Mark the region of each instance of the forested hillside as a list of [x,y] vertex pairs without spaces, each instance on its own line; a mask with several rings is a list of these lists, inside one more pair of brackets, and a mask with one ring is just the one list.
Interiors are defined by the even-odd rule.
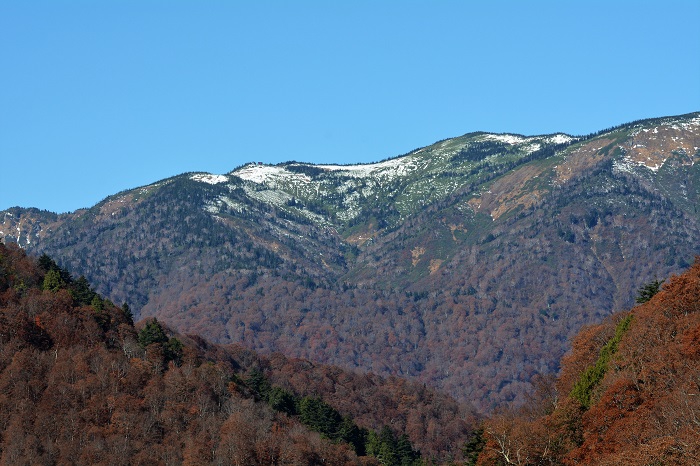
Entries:
[[35,209],[15,208],[0,213],[0,235],[5,243],[17,242],[34,255],[49,254],[60,266],[86,276],[100,293],[117,303],[127,302],[138,318],[155,317],[177,331],[198,333],[217,343],[236,343],[265,354],[276,353],[383,375],[404,377],[441,389],[487,413],[503,403],[524,400],[534,374],[554,374],[576,331],[632,304],[635,290],[648,281],[686,269],[700,250],[700,114],[693,114],[634,122],[586,136],[468,133],[378,163],[362,165],[314,165],[293,161],[275,165],[246,164],[224,175],[189,173],[118,193],[90,208],[60,215]]
[[63,464],[118,465],[217,464],[266,465],[359,464],[407,465],[433,461],[441,463],[460,458],[462,445],[469,439],[477,420],[473,409],[418,385],[394,379],[387,380],[370,374],[361,375],[276,355],[267,359],[239,346],[215,346],[195,335],[176,335],[156,320],[147,320],[134,327],[129,306],[118,307],[95,292],[83,277],[76,279],[47,256],[32,260],[18,247],[0,245],[0,464]]
[[574,340],[572,351],[562,360],[562,371],[557,381],[541,379],[540,390],[523,407],[503,410],[485,423],[483,438],[485,442],[478,464],[508,464],[529,465],[550,464],[593,465],[700,465],[700,256],[691,268],[681,275],[671,277],[655,295],[659,282],[654,281],[641,289],[637,299],[642,303],[629,311],[617,313],[600,324],[583,329]]

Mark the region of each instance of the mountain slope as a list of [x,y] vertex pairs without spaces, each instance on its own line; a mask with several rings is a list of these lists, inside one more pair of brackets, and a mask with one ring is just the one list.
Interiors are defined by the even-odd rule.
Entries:
[[574,340],[573,351],[562,360],[562,372],[554,386],[545,386],[539,397],[534,397],[522,408],[495,416],[486,423],[486,444],[478,464],[491,464],[490,460],[509,458],[519,464],[573,464],[618,465],[663,464],[694,465],[700,463],[700,399],[698,395],[700,374],[700,260],[680,276],[674,276],[649,301],[626,312],[617,313],[600,324],[584,329]]
[[[459,456],[459,449],[477,420],[472,409],[446,396],[409,382],[347,372],[336,367],[318,366],[302,360],[289,360],[277,354],[268,359],[240,347],[211,345],[198,336],[174,335],[155,320],[134,328],[127,308],[121,309],[96,294],[83,279],[75,280],[45,255],[38,261],[28,258],[21,249],[0,244],[0,464],[199,464],[230,464],[263,465],[330,464],[383,465],[417,464],[413,445],[420,446],[423,458],[440,463]],[[390,452],[395,459],[378,458],[380,453]]]
[[17,208],[0,213],[3,241],[17,241],[34,253],[47,252],[63,266],[84,274],[115,302],[128,302],[141,317],[156,316],[175,328],[200,333],[219,342],[239,342],[251,348],[416,379],[444,389],[460,399],[474,400],[483,411],[526,393],[533,372],[554,372],[569,340],[582,325],[598,322],[611,311],[629,306],[636,289],[647,281],[685,268],[698,251],[700,188],[700,115],[689,115],[636,122],[584,137],[557,135],[529,137],[503,134],[473,133],[447,140],[374,165],[334,166],[289,162],[273,166],[247,164],[225,175],[190,173],[111,196],[92,208],[63,215]]

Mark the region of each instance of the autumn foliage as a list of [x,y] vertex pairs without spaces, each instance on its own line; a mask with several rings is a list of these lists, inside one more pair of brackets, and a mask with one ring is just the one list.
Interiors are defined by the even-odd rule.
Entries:
[[479,464],[589,464],[593,465],[700,464],[700,259],[686,273],[671,277],[658,294],[630,311],[613,316],[599,325],[584,329],[574,341],[572,351],[563,360],[561,374],[555,384],[547,384],[534,399],[521,408],[501,411],[486,422],[487,443],[479,459]]
[[[460,418],[468,411],[450,399],[414,385],[372,376],[360,376],[324,366],[313,366],[276,356],[269,360],[241,347],[213,345],[196,336],[176,335],[154,319],[134,326],[127,306],[119,307],[100,297],[81,279],[75,280],[48,258],[33,260],[17,247],[0,245],[0,465],[29,464],[33,465],[74,464],[107,465],[231,464],[235,465],[394,464],[377,457],[358,455],[353,446],[310,428],[295,407],[285,411],[282,404],[262,401],[250,381],[256,371],[277,388],[276,394],[282,393],[282,387],[299,400],[312,400],[310,392],[301,389],[300,381],[307,380],[316,404],[342,418],[350,433],[362,431],[378,439],[373,444],[379,454],[380,437],[393,441],[395,449],[417,455],[408,439],[430,438],[421,428],[438,434],[451,443],[451,448],[436,440],[419,442],[424,456],[442,462],[459,455],[459,447],[469,435],[471,426]],[[345,384],[345,394],[323,388],[328,379],[321,374],[333,374],[334,380]],[[422,392],[422,404],[412,406],[412,400],[402,397]],[[424,424],[410,428],[404,419],[421,418]],[[370,388],[360,392],[359,381],[366,381]],[[442,406],[450,407],[449,413],[442,413]],[[443,424],[438,430],[430,425]]]

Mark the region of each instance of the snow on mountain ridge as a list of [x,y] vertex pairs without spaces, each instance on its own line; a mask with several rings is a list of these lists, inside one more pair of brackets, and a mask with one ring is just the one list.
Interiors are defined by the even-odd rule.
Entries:
[[634,166],[645,167],[653,172],[657,172],[674,154],[681,157],[676,163],[694,165],[700,142],[700,115],[687,120],[665,120],[652,127],[641,125],[630,132],[630,139],[619,145],[624,154],[624,161],[617,164],[616,169],[623,171],[628,171]]
[[274,186],[280,181],[309,183],[312,179],[307,175],[286,170],[284,167],[267,165],[257,165],[253,164],[245,166],[231,173],[239,178],[259,184],[270,184]]
[[555,144],[564,144],[569,143],[577,139],[568,135],[562,133],[558,133],[554,135],[547,138],[546,137],[546,141]]
[[527,142],[534,138],[528,138],[511,134],[488,134],[484,136],[484,139],[489,140],[493,140],[511,145],[520,144]]
[[[441,142],[438,147],[433,146],[420,149],[406,155],[375,163],[344,165],[295,163],[287,166],[275,165],[249,164],[230,173],[244,180],[274,188],[284,185],[301,183],[308,184],[314,181],[310,176],[286,168],[290,166],[308,166],[344,177],[361,179],[373,178],[377,181],[384,179],[391,181],[398,178],[407,176],[417,170],[425,170],[434,162],[452,155],[458,151],[454,146],[461,138],[453,138]],[[558,133],[550,136],[538,136],[528,137],[511,134],[486,134],[481,137],[486,140],[493,140],[513,145],[528,145],[522,149],[527,153],[539,150],[543,144],[563,144],[571,142],[577,139],[562,133]],[[424,156],[427,149],[431,154],[431,159],[426,160]]]
[[190,180],[202,182],[209,184],[216,184],[223,183],[228,181],[228,177],[224,175],[217,175],[206,173],[196,173],[198,174],[190,175]]
[[529,143],[534,141],[538,141],[553,144],[564,144],[572,142],[577,139],[563,133],[558,133],[548,136],[534,136],[528,137],[511,134],[486,134],[483,139],[501,142],[512,145],[515,145]]
[[[371,164],[345,165],[318,165],[317,168],[338,173],[338,174],[353,178],[365,178],[374,177],[385,178],[392,180],[398,177],[403,177],[408,175],[414,171],[420,169],[419,159],[410,155]],[[423,169],[428,164],[423,164]]]
[[[380,162],[367,164],[337,165],[294,164],[298,166],[310,166],[324,171],[351,178],[385,177],[390,180],[407,175],[420,168],[418,158],[409,155]],[[261,165],[250,164],[230,173],[244,180],[272,187],[277,187],[281,184],[298,183],[308,184],[313,182],[312,178],[305,174],[289,170],[285,166]]]

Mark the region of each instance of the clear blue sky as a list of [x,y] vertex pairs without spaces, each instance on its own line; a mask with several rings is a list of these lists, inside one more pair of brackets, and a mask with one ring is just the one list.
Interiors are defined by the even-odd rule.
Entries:
[[292,160],[320,163],[369,162],[395,156],[439,140],[478,130],[530,134],[560,132],[582,134],[642,118],[680,114],[700,110],[700,4],[697,0],[621,1],[360,1],[152,1],[67,1],[0,0],[0,209],[18,205],[62,212],[91,206],[108,195],[188,171],[225,173],[248,161],[275,163]]

